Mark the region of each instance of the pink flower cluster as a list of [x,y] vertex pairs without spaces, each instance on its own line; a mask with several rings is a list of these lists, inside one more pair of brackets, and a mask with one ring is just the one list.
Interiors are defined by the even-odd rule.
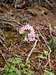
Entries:
[[25,25],[19,29],[19,33],[22,34],[27,33],[25,32],[29,31],[26,36],[25,35],[24,41],[35,41],[36,39],[36,35],[34,29],[30,24],[27,24]]

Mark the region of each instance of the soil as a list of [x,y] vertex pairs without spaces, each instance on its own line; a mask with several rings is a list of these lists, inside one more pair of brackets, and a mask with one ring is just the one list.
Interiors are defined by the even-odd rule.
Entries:
[[[45,35],[47,42],[51,36],[50,34],[50,30],[49,25],[51,25],[52,29],[52,35],[56,37],[56,13],[55,11],[56,9],[51,11],[51,10],[48,9],[44,7],[36,5],[29,7],[21,9],[17,9],[9,5],[3,5],[5,6],[0,6],[0,22],[2,19],[2,21],[0,24],[0,28],[2,31],[4,35],[2,40],[2,43],[0,43],[0,51],[1,49],[3,53],[5,58],[7,59],[11,55],[15,53],[16,54],[20,54],[25,61],[27,57],[27,56],[31,49],[33,44],[34,44],[34,42],[26,43],[28,42],[23,42],[21,36],[19,34],[18,29],[25,24],[28,23],[33,26],[37,34],[39,30],[41,32]],[[44,68],[45,70],[44,66],[47,62],[47,60],[41,60],[40,62],[40,58],[39,60],[38,56],[43,50],[45,46],[45,44],[41,38],[41,41],[38,41],[36,47],[31,56],[29,60],[31,61],[31,65],[35,68],[34,69],[36,75],[42,75],[43,73]],[[56,48],[51,54],[51,69],[55,74],[56,75]],[[3,67],[5,64],[5,62],[2,56],[0,54],[0,67]],[[18,25],[18,27],[17,32],[16,30],[12,28],[13,24],[16,29]],[[11,27],[7,27],[7,26],[11,25],[9,24],[12,24]],[[49,65],[47,65],[47,68],[50,69]],[[4,27],[2,23],[3,21],[4,23]],[[5,22],[6,20],[6,24]],[[2,24],[2,28],[1,26]]]

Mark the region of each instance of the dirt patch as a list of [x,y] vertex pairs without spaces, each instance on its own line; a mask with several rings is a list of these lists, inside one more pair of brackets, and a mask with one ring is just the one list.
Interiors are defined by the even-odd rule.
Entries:
[[[4,6],[2,10],[2,7],[0,7],[0,17],[2,21],[2,19],[10,22],[11,22],[13,26],[14,23],[15,25],[14,25],[16,28],[16,24],[17,23],[19,26],[21,23],[21,27],[22,26],[27,23],[28,23],[33,26],[37,34],[39,30],[41,32],[45,35],[47,42],[51,36],[50,33],[50,29],[49,25],[51,25],[52,29],[52,35],[56,37],[56,15],[55,15],[49,10],[43,7],[36,5],[35,6],[29,7],[25,9],[16,9],[9,6],[5,8]],[[4,37],[2,38],[6,37],[5,38],[4,42],[3,39],[2,40],[3,43],[5,43],[5,44],[8,49],[7,51],[5,47],[5,50],[4,47],[1,42],[0,46],[1,44],[0,48],[3,52],[3,53],[5,56],[5,58],[9,57],[12,53],[20,54],[24,59],[25,61],[27,57],[27,56],[31,49],[33,45],[32,41],[31,43],[23,42],[21,37],[18,32],[19,31],[14,30],[10,30],[11,28],[8,30],[7,28],[7,30],[3,28],[0,27],[4,35]],[[45,44],[41,38],[41,41],[38,41],[35,49],[32,54],[30,58],[31,64],[33,66],[36,73],[36,75],[42,75],[44,67],[42,67],[46,64],[47,60],[40,60],[38,57],[38,55],[42,52],[44,47],[45,47]],[[51,65],[51,69],[56,75],[56,56],[55,52],[56,54],[56,48],[51,54],[51,61],[52,67]],[[3,64],[0,63],[0,64],[2,67],[4,63],[1,58],[1,55],[0,57],[0,61],[3,62]],[[50,68],[48,64],[47,67],[48,68]],[[10,7],[10,10],[7,9]],[[7,26],[8,24],[8,23],[7,21]],[[1,22],[0,26],[2,24]],[[6,25],[5,22],[4,25]],[[15,23],[14,22],[17,22]],[[12,22],[13,21],[13,23]]]

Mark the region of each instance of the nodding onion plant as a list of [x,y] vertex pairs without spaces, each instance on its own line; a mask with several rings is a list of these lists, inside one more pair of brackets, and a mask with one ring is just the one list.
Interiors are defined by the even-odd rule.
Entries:
[[32,42],[30,41],[35,41],[36,39],[36,35],[34,29],[30,24],[27,24],[23,26],[19,29],[19,33],[22,34],[26,34],[24,40],[25,41],[29,42],[28,41]]

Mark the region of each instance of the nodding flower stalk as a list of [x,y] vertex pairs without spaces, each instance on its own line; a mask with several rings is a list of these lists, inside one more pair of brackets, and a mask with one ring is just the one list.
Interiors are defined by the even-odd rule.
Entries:
[[19,33],[22,34],[27,33],[27,35],[25,35],[24,41],[31,41],[29,42],[37,40],[36,39],[36,35],[34,29],[30,24],[27,24],[23,26],[19,29]]

